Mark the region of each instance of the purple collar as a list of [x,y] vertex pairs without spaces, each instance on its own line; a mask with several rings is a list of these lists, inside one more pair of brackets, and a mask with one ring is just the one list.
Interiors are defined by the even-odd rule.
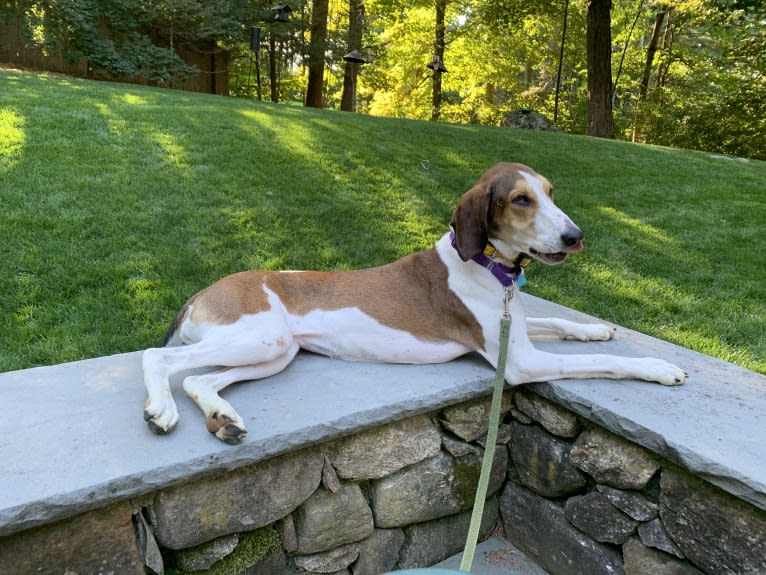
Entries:
[[[521,265],[508,266],[493,259],[484,253],[482,253],[472,258],[474,262],[489,270],[492,274],[504,287],[508,287],[513,286],[515,282],[521,288],[526,282],[524,275],[524,271]],[[456,236],[454,231],[450,231],[450,241],[454,249],[456,246]]]

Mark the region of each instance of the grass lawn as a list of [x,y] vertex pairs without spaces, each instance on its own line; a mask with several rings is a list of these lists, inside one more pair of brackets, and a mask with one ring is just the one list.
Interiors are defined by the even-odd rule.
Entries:
[[493,163],[503,160],[529,164],[554,182],[558,202],[585,231],[586,251],[553,268],[535,264],[528,270],[528,292],[766,374],[766,165],[695,153],[559,134],[388,119],[62,77],[5,71],[0,78],[0,372],[157,346],[176,309],[191,294],[227,273],[254,267],[334,269],[380,265],[413,250],[428,248],[446,229],[455,200]]

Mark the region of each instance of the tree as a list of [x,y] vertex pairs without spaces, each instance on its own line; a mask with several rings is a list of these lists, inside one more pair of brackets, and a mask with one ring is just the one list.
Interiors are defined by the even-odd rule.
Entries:
[[439,66],[444,62],[445,44],[445,37],[446,31],[445,24],[445,20],[447,5],[447,0],[436,0],[435,21],[434,54],[432,84],[432,110],[431,119],[435,121],[440,118],[442,97],[442,71]]
[[586,36],[588,84],[588,135],[607,138],[614,138],[614,127],[612,109],[611,34],[611,0],[589,0],[587,11],[587,32]]
[[[349,12],[348,47],[349,51],[355,50],[361,53],[362,43],[362,25],[365,7],[361,0],[349,0]],[[356,82],[359,70],[359,64],[351,61],[346,61],[344,67],[344,73],[343,88],[341,102],[341,110],[354,112],[356,108]]]
[[312,9],[310,33],[311,37],[308,56],[308,81],[305,106],[322,108],[324,104],[324,81],[325,53],[327,45],[327,28],[329,5],[329,0],[314,0]]

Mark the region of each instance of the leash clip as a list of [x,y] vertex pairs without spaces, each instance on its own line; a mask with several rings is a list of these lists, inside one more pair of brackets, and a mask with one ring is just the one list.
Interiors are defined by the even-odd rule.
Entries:
[[504,308],[503,319],[510,319],[510,312],[509,310],[510,302],[513,297],[513,285],[505,287],[504,296]]

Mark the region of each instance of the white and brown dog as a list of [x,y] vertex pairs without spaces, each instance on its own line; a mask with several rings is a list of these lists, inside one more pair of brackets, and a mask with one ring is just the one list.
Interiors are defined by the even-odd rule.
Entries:
[[[499,349],[500,321],[507,289],[518,291],[519,261],[527,255],[546,264],[559,264],[570,253],[583,250],[581,230],[554,204],[550,183],[525,165],[502,163],[491,168],[460,199],[451,220],[452,231],[445,234],[431,250],[410,255],[382,267],[352,271],[326,272],[247,271],[228,276],[193,296],[178,313],[166,337],[166,347],[146,350],[142,358],[148,397],[143,414],[152,432],[168,433],[179,421],[168,378],[179,372],[203,367],[226,366],[206,374],[186,376],[183,387],[204,413],[208,430],[227,443],[237,443],[247,434],[241,417],[218,393],[232,382],[268,377],[284,369],[302,348],[332,357],[351,360],[399,363],[443,363],[475,350],[495,367]],[[657,358],[628,358],[603,354],[559,355],[536,350],[528,336],[542,335],[581,340],[610,340],[614,329],[601,324],[581,324],[561,319],[526,318],[519,297],[510,298],[511,332],[505,379],[510,385],[567,378],[633,378],[677,386],[687,377],[679,367]]]

